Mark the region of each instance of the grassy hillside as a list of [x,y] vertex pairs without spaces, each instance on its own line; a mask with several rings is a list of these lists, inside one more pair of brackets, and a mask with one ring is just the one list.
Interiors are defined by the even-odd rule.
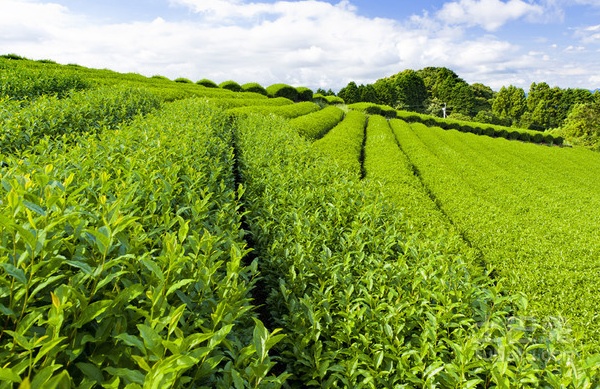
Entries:
[[[529,143],[443,129],[330,106],[317,96],[316,102],[295,102],[293,87],[251,85],[254,92],[232,91],[233,80],[220,87],[209,81],[172,80],[19,59],[0,58],[0,388],[27,387],[184,388],[358,388],[511,388],[515,387],[592,388],[600,387],[600,328],[597,323],[600,198],[596,174],[600,169],[600,155],[582,149]],[[297,87],[298,96],[311,92]]]

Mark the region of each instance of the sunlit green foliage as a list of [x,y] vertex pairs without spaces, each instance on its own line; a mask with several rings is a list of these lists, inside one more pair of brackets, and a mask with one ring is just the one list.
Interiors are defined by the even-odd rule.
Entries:
[[413,123],[421,123],[431,127],[439,127],[447,130],[452,129],[465,132],[492,137],[500,137],[512,140],[519,140],[525,142],[530,142],[563,145],[564,138],[559,134],[547,133],[542,133],[538,131],[524,129],[520,129],[497,125],[480,123],[449,118],[444,119],[434,116],[405,111],[397,111],[398,118]]
[[[558,135],[399,112],[406,121],[384,118],[387,108],[371,103],[349,110],[282,97],[267,98],[260,90],[240,92],[152,77],[14,58],[0,58],[0,75],[16,71],[58,74],[83,80],[85,91],[42,92],[22,100],[0,96],[0,120],[5,148],[0,167],[0,388],[144,388],[148,387],[249,388],[311,387],[342,388],[600,388],[600,356],[589,351],[600,349],[595,307],[600,305],[594,262],[600,249],[594,232],[600,229],[596,154],[582,150],[510,142],[490,137],[556,143]],[[373,99],[374,86],[355,87],[360,98]],[[480,86],[477,97],[488,99],[489,91]],[[341,101],[331,92],[319,91],[332,101]]]
[[[310,102],[293,103],[285,98],[284,101],[289,101],[289,104],[275,105],[261,105],[262,101],[259,101],[254,105],[232,108],[226,110],[227,114],[234,116],[241,116],[256,113],[267,115],[271,114],[287,118],[294,118],[309,114],[317,111],[321,108],[317,104]],[[273,99],[269,99],[268,102],[279,99],[284,99],[282,98],[277,98]]]
[[359,102],[361,103],[356,103],[348,105],[348,108],[361,111],[367,114],[374,115],[379,115],[383,116],[387,118],[395,118],[397,115],[397,111],[393,108],[389,106],[372,103]]
[[423,181],[438,201],[444,212],[482,254],[485,261],[495,266],[507,280],[505,284],[511,294],[522,292],[529,297],[530,304],[526,312],[544,317],[563,315],[568,318],[575,332],[591,346],[600,344],[600,328],[595,318],[600,295],[595,273],[590,271],[600,254],[600,245],[594,234],[600,229],[599,207],[600,200],[596,194],[600,192],[599,182],[589,176],[600,169],[599,156],[586,150],[541,147],[534,145],[476,136],[414,124],[398,134],[400,143],[417,169]]
[[258,83],[254,82],[250,83],[246,83],[241,86],[243,91],[248,92],[252,92],[267,96],[268,94],[265,88]]
[[358,111],[349,111],[341,122],[334,127],[323,137],[313,143],[314,147],[329,155],[341,166],[351,172],[355,177],[359,177],[362,173],[363,144],[365,135],[366,115]]
[[329,106],[317,111],[291,120],[290,123],[301,135],[309,139],[315,140],[320,138],[325,135],[328,131],[339,123],[342,119],[344,115],[344,111],[335,106]]
[[298,100],[301,101],[312,101],[313,97],[313,91],[310,89],[306,87],[297,87],[296,89],[298,93]]
[[14,66],[14,64],[5,59],[0,59],[0,97],[7,97],[17,100],[31,100],[43,95],[53,95],[61,98],[69,94],[70,91],[90,88],[92,84],[76,73],[60,69],[45,70]]
[[[236,124],[241,175],[248,184],[244,197],[247,208],[247,220],[257,253],[262,259],[259,266],[270,292],[267,300],[275,323],[285,329],[287,335],[276,348],[291,374],[290,385],[296,387],[463,387],[467,384],[473,387],[557,386],[559,381],[566,387],[592,387],[599,382],[592,378],[599,359],[578,359],[560,327],[549,331],[541,322],[513,315],[525,305],[518,297],[506,297],[489,277],[474,270],[470,258],[463,256],[441,236],[437,239],[423,239],[422,230],[428,227],[411,223],[377,180],[362,183],[348,176],[348,171],[311,152],[311,145],[296,134],[284,121],[257,116],[250,116]],[[391,146],[399,147],[391,136]]]
[[218,85],[220,88],[229,90],[235,92],[241,92],[242,88],[240,84],[235,81],[231,80],[230,80],[222,82]]
[[259,106],[279,106],[290,105],[294,103],[286,98],[272,98],[270,99],[262,95],[258,94],[252,94],[260,98],[253,97],[249,98],[231,98],[223,96],[219,98],[220,97],[211,97],[211,102],[216,105],[220,107],[225,109],[230,108],[240,107]]
[[167,106],[155,116],[137,120],[128,127],[80,139],[73,145],[43,141],[26,159],[8,158],[2,172],[0,283],[0,305],[3,325],[0,334],[0,358],[3,378],[9,376],[16,383],[28,377],[33,387],[45,387],[51,379],[59,377],[76,388],[103,385],[137,388],[153,386],[187,387],[191,384],[200,387],[262,387],[273,380],[273,388],[282,377],[266,377],[273,363],[266,353],[282,336],[271,334],[254,318],[249,292],[256,274],[256,264],[245,265],[242,259],[247,251],[243,238],[238,200],[243,191],[234,184],[231,135],[224,116],[200,100],[187,100]]
[[293,101],[298,101],[298,93],[297,89],[290,85],[281,83],[277,83],[269,86],[266,89],[269,97],[284,97],[289,99]]
[[204,78],[197,81],[196,84],[210,88],[218,88],[218,86],[214,81]]
[[563,136],[568,139],[570,143],[584,146],[600,152],[600,101],[576,105],[568,116],[564,124],[556,134]]
[[138,115],[142,115],[152,111],[160,106],[160,99],[144,90],[138,90],[127,88],[101,88],[85,91],[72,93],[69,98],[61,99],[54,96],[44,96],[14,114],[0,125],[0,150],[4,153],[12,153],[32,145],[46,136],[55,137],[65,134],[75,134],[85,132],[97,132],[107,129],[114,129],[124,123],[132,120]]

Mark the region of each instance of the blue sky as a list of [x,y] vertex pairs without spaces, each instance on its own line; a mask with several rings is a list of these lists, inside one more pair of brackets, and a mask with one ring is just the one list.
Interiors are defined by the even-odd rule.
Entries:
[[406,69],[420,69],[427,66],[447,66],[469,83],[481,82],[497,90],[504,85],[515,85],[528,89],[532,82],[547,82],[553,86],[597,89],[600,84],[600,0],[400,0],[392,1],[346,0],[129,0],[0,0],[0,53],[15,53],[34,59],[52,59],[60,63],[75,63],[87,66],[148,75],[160,74],[169,77],[208,78],[218,82],[231,79],[241,83],[256,81],[266,86],[278,82],[337,90],[349,82],[368,83]]

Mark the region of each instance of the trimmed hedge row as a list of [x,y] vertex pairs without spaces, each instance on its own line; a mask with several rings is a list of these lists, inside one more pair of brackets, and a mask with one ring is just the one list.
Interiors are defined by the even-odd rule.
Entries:
[[269,96],[265,88],[258,83],[254,82],[250,82],[252,83],[246,83],[241,86],[243,91],[246,92],[251,92],[258,93],[265,96]]
[[290,120],[290,123],[301,135],[308,139],[315,140],[322,137],[342,120],[344,115],[344,111],[337,107],[333,106],[328,106],[322,110]]
[[313,91],[310,89],[306,87],[298,87],[297,89],[296,87],[298,94],[298,99],[301,101],[312,101],[313,97]]
[[303,87],[299,87],[297,88],[287,84],[281,83],[277,83],[272,85],[271,85],[266,88],[267,94],[270,98],[277,97],[284,97],[297,102],[300,101],[313,101],[313,92],[309,88]]
[[373,103],[364,102],[361,102],[348,105],[348,108],[361,111],[367,114],[383,116],[387,118],[395,118],[397,115],[397,111],[391,107],[386,105],[381,105]]
[[297,89],[287,84],[278,83],[268,86],[266,89],[269,97],[273,98],[276,97],[284,97],[294,101],[298,100],[298,93]]
[[434,116],[404,111],[397,111],[397,117],[409,123],[419,122],[431,127],[439,127],[446,130],[453,129],[463,132],[467,132],[479,135],[485,135],[490,137],[503,138],[510,140],[519,140],[525,142],[530,142],[540,144],[561,145],[565,142],[563,137],[537,131],[513,128],[481,123],[439,118]]
[[234,92],[241,92],[242,90],[242,86],[238,83],[232,80],[228,80],[223,82],[218,85],[220,88],[230,90]]
[[8,67],[0,61],[0,97],[8,97],[15,100],[31,100],[39,97],[43,95],[52,95],[62,98],[67,96],[70,91],[88,89],[92,87],[92,83],[75,73],[61,69],[32,69],[25,67]]
[[[258,105],[239,107],[229,109],[225,112],[231,117],[236,116],[236,117],[245,116],[251,114],[274,115],[292,119],[318,111],[320,108],[317,104],[310,102],[300,102],[300,103],[280,105],[279,106],[269,105]],[[275,99],[281,99],[280,97]]]
[[328,104],[344,104],[345,102],[341,97],[329,95],[326,96],[318,93],[313,95],[313,101],[316,103],[325,105]]
[[364,113],[357,111],[349,111],[341,122],[333,128],[323,137],[313,143],[314,147],[329,155],[342,167],[350,171],[354,176],[359,177],[362,173],[362,147],[365,135],[365,127],[368,119]]
[[196,83],[196,84],[210,88],[218,88],[218,86],[214,81],[204,78],[205,79],[198,80]]
[[14,153],[33,145],[45,137],[56,137],[66,134],[73,134],[89,132],[93,133],[109,129],[115,129],[132,120],[139,115],[144,115],[160,107],[162,103],[158,97],[144,89],[140,89],[104,87],[100,89],[72,92],[69,98],[60,99],[55,96],[44,96],[39,98],[19,111],[12,112],[0,126],[0,150],[4,153]]
[[277,98],[269,99],[261,95],[255,95],[260,97],[258,98],[218,98],[211,99],[211,102],[220,107],[226,109],[238,107],[261,106],[276,106],[289,105],[294,103],[290,100],[285,98]]

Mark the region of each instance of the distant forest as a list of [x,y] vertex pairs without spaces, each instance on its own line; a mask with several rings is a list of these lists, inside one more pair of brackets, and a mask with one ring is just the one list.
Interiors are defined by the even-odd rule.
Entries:
[[[453,71],[444,67],[427,67],[420,70],[405,70],[392,76],[380,79],[373,84],[361,85],[351,82],[336,94],[348,104],[359,102],[368,102],[386,105],[398,109],[418,112],[443,117],[444,106],[448,118],[524,128],[541,131],[550,131],[559,132],[574,143],[597,148],[600,143],[600,90],[592,91],[587,89],[550,87],[546,82],[532,83],[528,91],[512,85],[502,88],[497,92],[482,83],[468,84]],[[320,89],[316,92],[326,95],[334,94],[331,90],[327,91]]]

